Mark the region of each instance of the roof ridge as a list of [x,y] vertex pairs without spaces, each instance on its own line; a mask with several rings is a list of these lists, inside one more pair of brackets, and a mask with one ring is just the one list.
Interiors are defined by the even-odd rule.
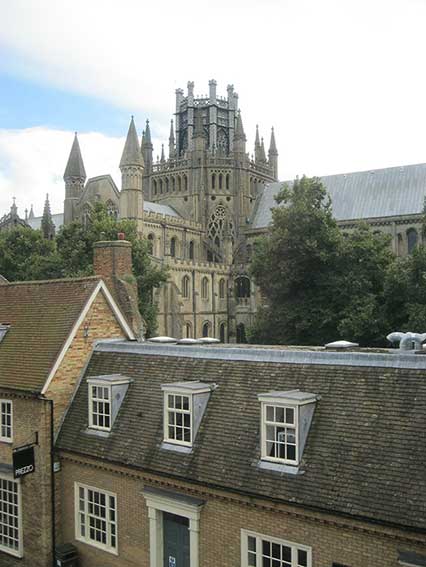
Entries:
[[84,276],[72,278],[61,278],[45,280],[40,280],[20,281],[10,282],[3,288],[9,288],[16,285],[33,285],[59,283],[81,282],[88,281],[98,281],[102,280],[102,276],[94,275],[92,276]]

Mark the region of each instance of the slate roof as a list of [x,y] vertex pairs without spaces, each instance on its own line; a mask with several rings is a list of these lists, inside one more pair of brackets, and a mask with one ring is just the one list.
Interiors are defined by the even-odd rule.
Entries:
[[[153,473],[322,510],[426,531],[426,419],[426,356],[413,355],[316,352],[284,350],[172,346],[121,343],[111,344],[103,343],[97,346],[86,372],[86,377],[118,372],[133,379],[109,437],[101,438],[85,433],[88,423],[88,391],[86,379],[82,380],[65,420],[58,441],[59,448],[142,469]],[[257,398],[258,393],[297,389],[320,395],[300,466],[304,474],[293,475],[258,468],[260,403]],[[161,448],[163,436],[163,395],[160,384],[199,379],[218,386],[211,394],[191,454],[179,453]]]
[[[373,170],[320,177],[332,199],[333,213],[338,221],[349,220],[387,217],[418,214],[422,213],[426,194],[426,164],[417,164]],[[272,220],[271,209],[277,205],[274,199],[284,183],[292,184],[292,181],[271,183],[265,186],[258,199],[251,226],[253,229],[266,228]]]
[[99,277],[88,278],[55,280],[34,282],[17,282],[0,286],[0,324],[10,324],[10,328],[0,344],[0,386],[40,392],[55,361],[79,316],[100,281]]
[[[42,216],[38,217],[34,217],[31,219],[27,219],[26,223],[33,229],[36,230],[40,229],[41,227]],[[53,223],[55,227],[57,231],[63,224],[63,220],[64,216],[62,212],[58,214],[51,214]]]

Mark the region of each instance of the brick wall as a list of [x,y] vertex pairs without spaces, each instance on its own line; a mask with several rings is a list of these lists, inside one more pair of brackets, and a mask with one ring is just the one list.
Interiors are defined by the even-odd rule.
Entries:
[[[404,549],[426,554],[426,538],[422,536],[327,514],[321,514],[264,501],[249,499],[236,495],[142,474],[132,470],[109,465],[62,453],[61,495],[63,508],[62,525],[62,534],[64,541],[76,543],[81,557],[81,567],[149,567],[149,523],[145,501],[142,492],[144,486],[156,486],[200,498],[206,501],[200,516],[200,567],[240,567],[241,563],[241,529],[248,529],[259,533],[312,547],[312,567],[331,567],[333,561],[353,567],[398,567],[398,549]],[[74,540],[74,481],[116,493],[118,513],[118,556]]]
[[[20,566],[25,567],[45,567],[51,564],[52,539],[51,518],[52,507],[51,503],[50,450],[50,410],[48,401],[16,395],[12,395],[0,391],[0,398],[12,400],[13,406],[13,443],[0,442],[0,462],[6,464],[12,464],[12,449],[18,447],[35,442],[38,432],[38,443],[35,447],[35,472],[20,479],[21,491],[22,534],[24,555],[22,559],[15,558],[0,550],[0,567]],[[13,480],[12,472],[8,474],[8,480]],[[0,471],[2,477],[7,478],[4,472]]]
[[100,291],[79,328],[69,348],[46,393],[46,397],[54,399],[55,415],[55,430],[56,432],[73,393],[75,386],[92,351],[94,341],[107,338],[125,338],[124,333],[102,292]]

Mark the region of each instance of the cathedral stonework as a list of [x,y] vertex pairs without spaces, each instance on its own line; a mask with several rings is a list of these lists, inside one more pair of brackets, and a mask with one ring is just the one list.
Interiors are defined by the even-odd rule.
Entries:
[[[104,202],[111,216],[135,220],[140,235],[148,239],[153,261],[169,267],[169,281],[154,293],[159,308],[158,333],[178,338],[210,336],[225,342],[246,342],[246,330],[253,322],[259,295],[249,277],[248,268],[255,238],[268,232],[271,221],[271,208],[276,205],[274,198],[284,184],[278,181],[278,152],[273,128],[267,156],[263,139],[256,128],[254,155],[249,157],[237,93],[228,84],[226,97],[218,96],[216,81],[210,80],[208,97],[194,96],[194,83],[188,82],[186,97],[182,89],[176,89],[175,123],[171,121],[167,159],[162,145],[161,158],[154,161],[150,127],[148,119],[140,143],[132,117],[120,163],[121,185],[120,191],[109,174],[87,179],[77,135],[74,139],[64,175],[65,195],[63,214],[51,215],[47,198],[43,217],[34,217],[33,211],[22,220],[18,217],[16,204],[0,221],[0,231],[19,225],[41,228],[49,239],[64,224],[77,220],[87,224],[94,202]],[[321,177],[332,199],[334,215],[343,230],[351,231],[361,219],[370,224],[374,229],[391,235],[393,251],[400,256],[409,253],[422,238],[421,222],[426,192],[426,163],[371,171]]]

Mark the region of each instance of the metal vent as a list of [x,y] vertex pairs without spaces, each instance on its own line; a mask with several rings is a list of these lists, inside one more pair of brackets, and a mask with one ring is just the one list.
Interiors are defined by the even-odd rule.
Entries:
[[394,343],[399,343],[399,349],[407,351],[408,350],[419,350],[422,348],[422,344],[426,339],[426,333],[398,332],[393,332],[386,337],[389,342]]

